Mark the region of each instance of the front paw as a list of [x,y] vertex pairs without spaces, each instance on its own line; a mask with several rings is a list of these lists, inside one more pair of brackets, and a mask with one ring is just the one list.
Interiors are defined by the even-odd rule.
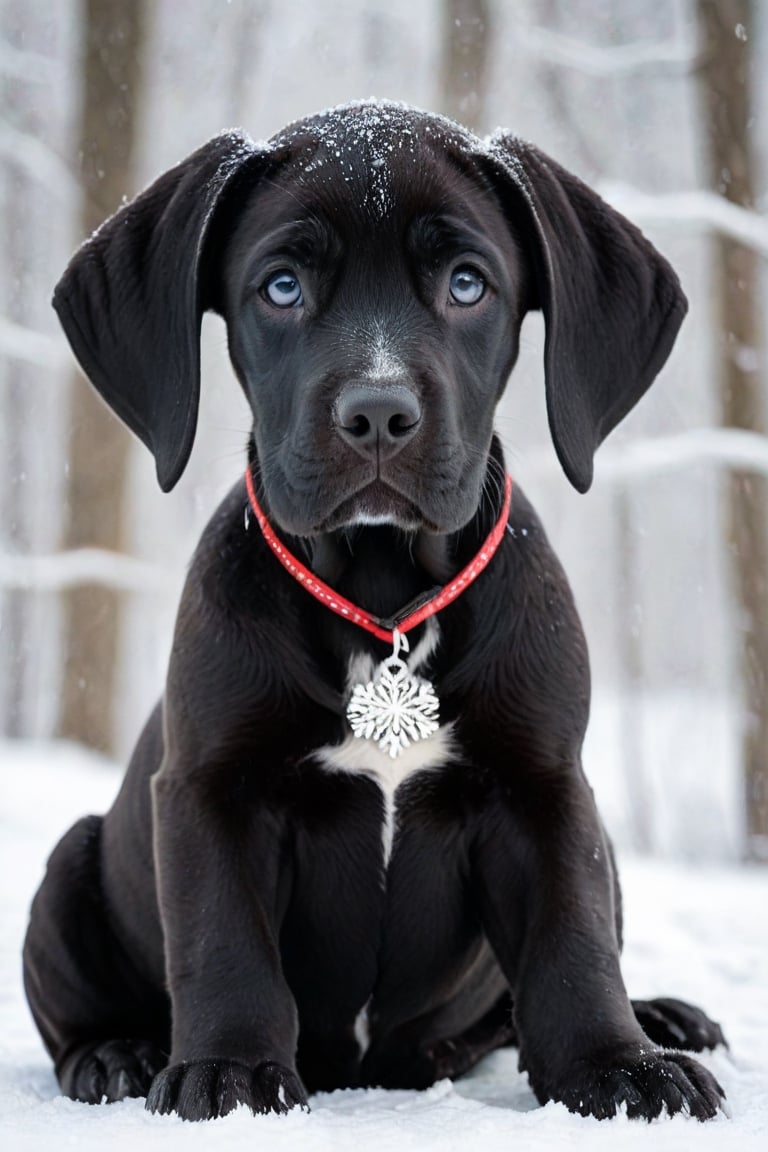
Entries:
[[650,1120],[659,1116],[664,1109],[669,1115],[684,1112],[702,1121],[715,1116],[724,1098],[724,1091],[708,1070],[692,1058],[681,1054],[648,1047],[633,1046],[621,1052],[578,1061],[562,1079],[545,1088],[531,1076],[532,1086],[541,1102],[551,1099],[562,1101],[570,1111],[602,1119],[613,1117],[624,1104],[628,1117]]
[[156,1076],[147,1097],[146,1106],[149,1111],[163,1113],[175,1112],[184,1120],[205,1120],[225,1115],[242,1103],[255,1113],[286,1113],[294,1107],[308,1108],[305,1090],[297,1074],[277,1063],[264,1063],[253,1069],[237,1063],[221,1060],[203,1060],[171,1065]]

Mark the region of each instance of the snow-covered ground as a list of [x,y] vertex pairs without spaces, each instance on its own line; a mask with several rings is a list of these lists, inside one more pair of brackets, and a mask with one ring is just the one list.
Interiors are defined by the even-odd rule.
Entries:
[[177,1152],[181,1148],[323,1152],[429,1149],[537,1152],[574,1148],[623,1152],[652,1147],[655,1151],[749,1152],[768,1148],[768,869],[712,868],[646,860],[623,860],[627,929],[625,975],[633,995],[676,994],[701,1003],[723,1025],[732,1048],[704,1058],[727,1091],[730,1114],[703,1126],[685,1117],[664,1118],[649,1126],[620,1117],[608,1123],[572,1116],[559,1104],[540,1108],[516,1068],[515,1052],[496,1052],[467,1080],[439,1083],[427,1092],[347,1091],[313,1097],[311,1114],[255,1118],[242,1110],[222,1120],[196,1125],[145,1113],[142,1100],[92,1108],[63,1099],[25,1006],[20,980],[20,950],[29,902],[53,842],[78,815],[107,808],[119,775],[77,749],[60,745],[0,745],[0,1145],[4,1152],[47,1152],[68,1148]]

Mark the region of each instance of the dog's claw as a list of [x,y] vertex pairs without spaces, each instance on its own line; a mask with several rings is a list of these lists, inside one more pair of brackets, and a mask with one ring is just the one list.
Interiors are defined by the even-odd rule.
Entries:
[[174,1111],[179,1088],[184,1074],[184,1065],[169,1066],[156,1075],[147,1094],[145,1106],[148,1111],[166,1114]]
[[225,1116],[242,1103],[254,1113],[276,1112],[283,1115],[295,1107],[308,1109],[306,1094],[300,1080],[294,1072],[277,1063],[265,1063],[253,1069],[234,1062],[211,1060],[173,1065],[158,1074],[147,1097],[146,1106],[149,1111],[163,1113],[175,1112],[183,1119],[193,1121]]
[[661,1047],[699,1052],[721,1046],[728,1047],[720,1025],[711,1019],[700,1009],[695,1006],[673,998],[659,998],[648,1001],[633,1000],[632,1004],[636,1019],[648,1037]]
[[155,1045],[147,1041],[113,1040],[93,1046],[82,1047],[70,1056],[59,1072],[62,1088],[70,1098],[87,1103],[114,1102],[130,1097],[140,1097],[146,1094],[158,1069],[165,1063],[165,1056]]
[[624,1105],[629,1118],[653,1120],[665,1112],[669,1115],[684,1112],[701,1121],[713,1118],[722,1107],[725,1095],[723,1089],[708,1070],[691,1058],[680,1053],[659,1050],[645,1051],[640,1050],[607,1060],[581,1061],[568,1079],[568,1083],[546,1091],[532,1079],[534,1090],[541,1102],[551,1099],[560,1100],[570,1111],[600,1119],[612,1118]]

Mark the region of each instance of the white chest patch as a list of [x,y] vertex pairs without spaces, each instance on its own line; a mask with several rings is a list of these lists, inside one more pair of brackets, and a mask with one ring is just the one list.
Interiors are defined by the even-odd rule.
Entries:
[[[384,820],[382,829],[383,861],[385,870],[390,860],[396,827],[396,793],[401,784],[415,773],[437,769],[453,760],[459,754],[453,734],[453,722],[442,726],[428,738],[413,743],[394,758],[384,751],[375,742],[356,737],[350,732],[341,744],[322,747],[314,752],[314,757],[325,770],[364,775],[374,780],[381,789],[384,801]],[[427,623],[424,636],[407,659],[409,670],[415,673],[429,658],[439,641],[439,629],[435,620],[431,618]],[[347,677],[348,692],[354,685],[368,682],[374,674],[374,663],[370,655],[360,654],[350,659]]]

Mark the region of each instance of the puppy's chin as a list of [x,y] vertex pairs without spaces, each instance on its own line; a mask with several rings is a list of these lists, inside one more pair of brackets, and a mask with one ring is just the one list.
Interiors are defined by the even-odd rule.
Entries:
[[302,506],[299,502],[285,499],[285,493],[272,493],[269,503],[275,526],[290,535],[312,538],[339,531],[353,531],[369,527],[389,527],[406,534],[445,536],[461,530],[476,514],[480,494],[473,500],[471,494],[473,485],[467,483],[451,498],[437,499],[424,506],[379,479],[345,495],[340,493],[335,501],[330,493],[324,493],[322,498],[309,501]]
[[419,507],[413,502],[384,485],[377,482],[341,502],[322,525],[320,531],[326,532],[334,530],[376,526],[390,526],[405,532],[413,533],[432,530],[432,526]]
[[340,501],[327,516],[318,518],[318,522],[307,535],[323,534],[334,531],[386,526],[404,533],[423,535],[447,536],[462,529],[477,511],[477,502],[467,498],[468,494],[463,492],[460,501],[444,500],[425,507],[378,480]]

